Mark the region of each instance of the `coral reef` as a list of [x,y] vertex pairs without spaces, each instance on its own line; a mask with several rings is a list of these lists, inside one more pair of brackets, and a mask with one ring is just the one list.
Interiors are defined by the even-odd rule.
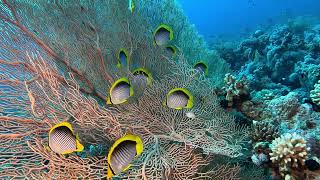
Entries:
[[[282,178],[285,179],[292,175],[297,179],[314,179],[320,174],[317,172],[310,172],[309,168],[303,166],[303,161],[314,156],[318,156],[320,123],[319,118],[319,87],[318,85],[320,68],[319,64],[320,60],[319,41],[319,19],[307,16],[290,19],[287,23],[277,24],[267,29],[258,29],[253,32],[251,36],[243,39],[235,45],[236,41],[233,44],[229,42],[225,43],[215,44],[214,48],[220,56],[230,64],[233,71],[232,75],[233,79],[245,79],[247,83],[249,97],[242,97],[237,99],[237,105],[225,106],[234,110],[236,117],[253,124],[251,131],[251,160],[258,166],[273,170],[273,178],[278,177],[279,173],[283,171],[291,171],[289,172],[284,172]],[[293,168],[289,163],[288,168],[283,161],[276,161],[273,153],[275,145],[270,144],[275,139],[279,140],[295,133],[300,134],[303,138],[305,149],[311,149],[308,152],[309,157],[305,157],[298,163],[298,167]],[[221,92],[220,97],[223,101],[225,95]]]
[[225,95],[225,98],[228,103],[228,108],[232,109],[232,106],[241,107],[241,104],[243,100],[247,96],[249,95],[247,83],[244,79],[239,80],[229,73],[228,72],[225,76],[224,81],[225,85],[226,86],[222,87],[222,92],[227,95]]
[[251,143],[253,147],[253,154],[251,157],[252,162],[258,166],[260,166],[268,164],[270,160],[270,155],[269,155],[271,151],[270,146],[273,140],[279,137],[279,125],[278,121],[274,120],[266,120],[262,121],[253,121],[253,124],[251,132]]
[[260,122],[254,121],[252,130],[253,129],[251,133],[252,135],[251,139],[253,143],[254,144],[258,142],[268,142],[270,143],[275,139],[279,137],[279,122],[275,120],[269,121],[265,120]]
[[[246,76],[250,83],[250,87],[257,90],[266,89],[279,89],[286,86],[291,89],[304,88],[312,88],[318,79],[319,67],[319,50],[316,48],[309,48],[309,46],[318,46],[319,43],[315,40],[320,35],[317,30],[318,23],[311,27],[302,25],[298,28],[301,30],[292,29],[295,28],[289,23],[285,25],[278,25],[267,31],[257,30],[259,33],[254,33],[251,37],[242,41],[237,48],[231,49],[229,48],[227,55],[225,50],[217,48],[217,50],[220,56],[232,64],[238,64],[231,67],[237,70],[241,70],[238,76]],[[302,30],[303,33],[298,33]]]

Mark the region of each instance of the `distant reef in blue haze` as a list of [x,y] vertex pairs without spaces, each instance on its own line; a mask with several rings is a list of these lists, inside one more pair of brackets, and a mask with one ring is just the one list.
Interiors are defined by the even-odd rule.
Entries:
[[232,35],[234,36],[245,33],[259,26],[269,26],[275,23],[285,21],[289,18],[293,18],[297,16],[305,15],[320,16],[319,6],[320,8],[320,1],[314,0],[179,0],[180,3],[186,15],[188,16],[191,23],[195,24],[200,33],[206,37],[226,35]]

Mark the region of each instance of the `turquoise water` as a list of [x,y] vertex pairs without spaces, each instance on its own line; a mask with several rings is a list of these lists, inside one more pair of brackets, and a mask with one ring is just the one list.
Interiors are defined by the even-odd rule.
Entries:
[[81,179],[208,180],[320,180],[320,2],[312,0],[187,0],[87,0],[75,1],[0,0],[0,180],[29,179],[77,180]]

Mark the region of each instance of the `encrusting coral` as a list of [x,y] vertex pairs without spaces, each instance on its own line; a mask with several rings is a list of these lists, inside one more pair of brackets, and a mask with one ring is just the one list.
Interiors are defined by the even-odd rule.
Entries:
[[293,92],[291,92],[284,96],[279,96],[281,97],[273,99],[269,102],[268,103],[268,110],[269,108],[272,112],[272,116],[275,118],[279,119],[290,120],[298,113],[300,104],[297,95],[297,93]]

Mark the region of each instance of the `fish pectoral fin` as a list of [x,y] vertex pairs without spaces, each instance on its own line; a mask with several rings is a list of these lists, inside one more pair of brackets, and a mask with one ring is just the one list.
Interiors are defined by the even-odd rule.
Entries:
[[82,145],[78,139],[76,141],[76,150],[74,151],[79,152],[80,152],[84,150],[84,146]]
[[51,150],[51,148],[47,145],[45,145],[45,149],[50,152]]

